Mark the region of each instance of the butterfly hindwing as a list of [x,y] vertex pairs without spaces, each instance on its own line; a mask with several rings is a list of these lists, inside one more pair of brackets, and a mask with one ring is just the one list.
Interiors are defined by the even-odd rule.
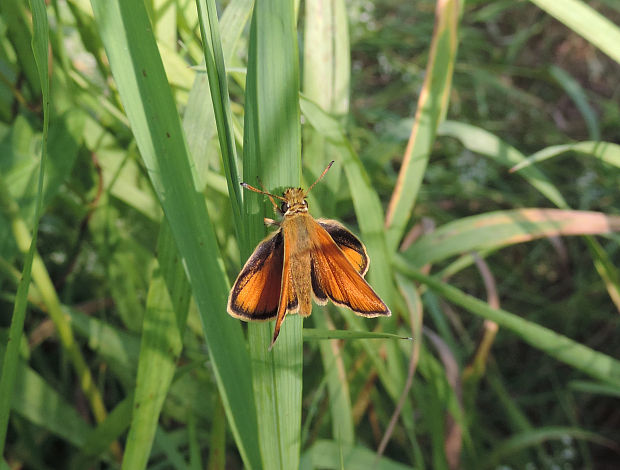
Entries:
[[[257,247],[244,266],[236,280],[231,291],[228,302],[228,313],[234,317],[244,320],[260,321],[274,319],[277,315],[281,291],[284,249],[283,237],[281,231],[277,231],[262,241]],[[288,306],[293,307],[296,301],[293,293],[289,293]]]
[[369,264],[369,259],[365,247],[361,241],[343,225],[337,221],[325,219],[317,219],[318,224],[325,229],[347,258],[359,273],[364,276],[368,270]]
[[324,303],[328,297],[336,304],[346,306],[361,316],[372,317],[384,315],[389,316],[391,312],[370,286],[363,278],[360,271],[361,263],[355,265],[339,246],[322,225],[317,223],[312,238],[315,244],[314,248],[311,252],[311,273],[313,293],[319,303]]

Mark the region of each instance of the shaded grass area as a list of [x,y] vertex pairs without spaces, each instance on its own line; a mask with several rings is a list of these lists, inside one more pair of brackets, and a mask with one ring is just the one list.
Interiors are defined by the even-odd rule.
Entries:
[[[88,2],[70,0],[46,5],[50,28],[25,3],[0,4],[0,299],[0,355],[3,361],[0,417],[9,416],[1,467],[42,469],[63,468],[303,468],[432,469],[522,467],[613,468],[619,457],[620,306],[618,180],[620,161],[620,66],[613,47],[620,28],[620,8],[612,1],[571,1],[572,11],[542,0],[533,1],[403,2],[288,2],[216,1]],[[286,186],[307,186],[332,158],[336,165],[308,198],[312,215],[339,219],[364,241],[372,261],[368,280],[390,306],[392,318],[368,321],[336,307],[315,308],[310,319],[288,318],[273,352],[267,351],[273,324],[244,324],[227,316],[225,303],[231,281],[265,231],[261,218],[274,216],[268,199],[240,192],[239,179],[278,192]],[[28,253],[39,202],[42,208],[29,292],[17,287],[29,268]],[[36,191],[43,147],[47,155],[41,191]],[[49,46],[51,60],[48,74],[39,66]],[[26,313],[22,339],[18,313],[25,305]],[[49,110],[43,105],[49,79]]]

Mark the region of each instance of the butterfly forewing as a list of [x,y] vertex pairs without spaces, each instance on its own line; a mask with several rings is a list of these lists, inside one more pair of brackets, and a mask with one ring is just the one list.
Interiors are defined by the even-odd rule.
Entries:
[[[235,317],[246,320],[269,320],[275,318],[277,314],[280,297],[284,252],[282,231],[277,231],[259,244],[244,266],[231,291],[228,303],[228,313]],[[291,298],[288,304],[293,304],[295,299]]]
[[317,221],[328,233],[357,271],[363,276],[368,272],[369,262],[366,250],[361,241],[340,223],[334,220],[318,219]]
[[[312,286],[315,298],[322,304],[329,298],[336,304],[346,306],[358,314],[367,317],[374,317],[382,315],[390,315],[390,311],[387,307],[361,275],[359,270],[361,263],[353,264],[323,226],[317,223],[314,228],[315,232],[313,238],[315,246],[311,253],[311,266]],[[351,248],[351,252],[360,252]]]

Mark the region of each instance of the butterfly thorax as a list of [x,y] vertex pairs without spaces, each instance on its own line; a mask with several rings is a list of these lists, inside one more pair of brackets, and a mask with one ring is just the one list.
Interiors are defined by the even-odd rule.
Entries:
[[306,194],[304,190],[300,188],[287,188],[283,194],[284,202],[282,205],[281,209],[285,217],[298,213],[308,213],[308,205],[305,199]]

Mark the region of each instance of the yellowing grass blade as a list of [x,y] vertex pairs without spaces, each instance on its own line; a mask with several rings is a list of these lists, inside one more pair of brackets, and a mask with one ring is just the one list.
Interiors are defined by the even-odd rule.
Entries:
[[457,48],[459,0],[437,0],[436,20],[424,85],[420,92],[415,119],[398,178],[386,215],[387,241],[389,250],[394,252],[404,232],[418,194],[439,123],[444,118],[447,108]]

